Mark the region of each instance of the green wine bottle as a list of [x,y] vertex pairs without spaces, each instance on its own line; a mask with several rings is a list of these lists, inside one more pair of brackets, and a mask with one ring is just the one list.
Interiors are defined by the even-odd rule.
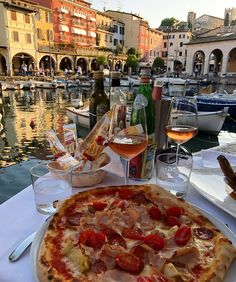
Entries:
[[[152,92],[150,82],[150,72],[147,70],[142,70],[140,76],[140,86],[138,91],[138,95],[143,95],[145,100],[147,101],[147,105],[145,109],[147,123],[148,139],[148,144],[147,149],[136,157],[130,160],[130,176],[138,180],[147,180],[151,178],[153,173],[154,166],[154,162],[156,150],[155,133],[155,111],[154,104],[152,98]],[[131,116],[131,126],[134,121],[135,116]]]
[[95,71],[94,74],[95,84],[95,88],[93,93],[90,97],[89,102],[89,116],[90,132],[94,126],[101,117],[110,109],[110,105],[109,100],[105,92],[104,91],[104,75],[102,71]]

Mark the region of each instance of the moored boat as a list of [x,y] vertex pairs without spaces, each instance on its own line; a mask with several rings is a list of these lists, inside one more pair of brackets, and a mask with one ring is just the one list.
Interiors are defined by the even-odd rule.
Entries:
[[228,109],[228,113],[229,113],[231,117],[236,117],[236,96],[235,98],[228,95],[225,95],[221,97],[207,96],[196,96],[198,109],[199,111],[208,112],[218,111],[223,110],[226,106]]

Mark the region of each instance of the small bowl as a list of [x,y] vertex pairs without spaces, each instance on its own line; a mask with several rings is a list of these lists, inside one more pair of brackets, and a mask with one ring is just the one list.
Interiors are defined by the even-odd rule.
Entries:
[[106,155],[106,159],[101,165],[99,168],[86,171],[78,171],[76,168],[72,170],[72,187],[78,187],[78,188],[82,187],[86,187],[95,185],[100,183],[103,181],[107,174],[107,170],[104,169],[106,168],[110,165],[111,161],[110,157],[106,154],[104,153],[102,153]]

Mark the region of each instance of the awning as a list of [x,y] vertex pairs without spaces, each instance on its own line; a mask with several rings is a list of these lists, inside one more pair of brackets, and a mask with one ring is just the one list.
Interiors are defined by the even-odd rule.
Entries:
[[59,25],[59,31],[69,32],[69,27],[64,25]]
[[96,22],[96,18],[92,17],[88,17],[88,20],[95,22]]
[[72,33],[78,34],[81,35],[87,35],[87,32],[85,30],[77,28],[72,28]]
[[73,12],[72,15],[73,16],[80,18],[82,18],[86,19],[86,16],[82,14],[77,12]]
[[61,7],[59,8],[58,9],[59,12],[68,14],[70,12],[66,9]]
[[89,31],[88,34],[88,36],[96,38],[96,33],[92,31]]

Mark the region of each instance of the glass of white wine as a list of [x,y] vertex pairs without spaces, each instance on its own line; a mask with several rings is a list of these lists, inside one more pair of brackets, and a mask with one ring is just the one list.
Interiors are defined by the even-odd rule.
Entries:
[[188,141],[196,135],[198,131],[198,119],[197,104],[195,99],[190,97],[175,97],[172,101],[170,113],[168,123],[165,128],[165,131],[168,137],[172,140],[177,144],[176,157],[176,161],[180,149],[180,145]]
[[122,158],[125,162],[124,170],[125,174],[125,184],[128,185],[129,173],[129,163],[130,159],[134,158],[146,149],[148,143],[147,130],[147,125],[146,121],[145,108],[143,105],[132,105],[134,106],[121,105],[115,104],[112,109],[112,114],[109,131],[108,142],[109,147]]

